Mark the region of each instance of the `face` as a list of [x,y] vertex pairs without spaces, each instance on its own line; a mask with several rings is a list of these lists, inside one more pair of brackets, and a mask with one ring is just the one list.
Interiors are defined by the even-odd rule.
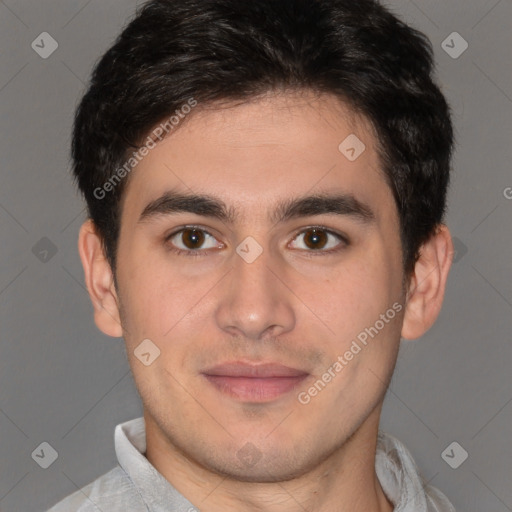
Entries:
[[[358,429],[375,419],[396,361],[402,320],[403,278],[397,209],[378,160],[375,137],[368,124],[331,96],[282,94],[228,108],[194,111],[179,129],[152,149],[132,172],[125,193],[118,250],[117,293],[129,360],[147,417],[169,445],[210,470],[248,481],[271,481],[300,475],[336,451]],[[152,361],[157,346],[161,354],[148,365],[142,364],[133,351],[148,338]]]

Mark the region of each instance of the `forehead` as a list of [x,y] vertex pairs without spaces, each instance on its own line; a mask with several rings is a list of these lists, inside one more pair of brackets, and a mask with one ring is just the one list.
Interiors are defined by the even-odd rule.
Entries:
[[237,104],[197,106],[168,137],[157,144],[132,171],[124,199],[125,207],[140,213],[148,202],[154,200],[166,190],[178,190],[184,193],[209,194],[220,198],[237,213],[239,220],[247,220],[246,214],[252,216],[262,214],[264,207],[277,200],[310,192],[333,190],[358,196],[367,203],[371,195],[392,196],[379,162],[376,138],[369,122],[333,96],[301,92],[274,94]]

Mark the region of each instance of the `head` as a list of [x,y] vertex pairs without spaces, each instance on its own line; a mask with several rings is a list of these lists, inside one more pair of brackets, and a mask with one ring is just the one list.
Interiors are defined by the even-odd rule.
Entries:
[[[366,422],[375,427],[386,388],[395,365],[400,337],[418,338],[432,325],[440,309],[452,251],[449,234],[443,223],[453,138],[448,106],[433,78],[432,50],[426,38],[371,0],[262,0],[257,2],[157,0],[146,3],[96,66],[90,86],[77,111],[72,148],[75,176],[87,202],[90,220],[81,228],[79,246],[98,327],[110,336],[124,336],[135,380],[148,415],[169,443],[204,466],[236,478],[260,481],[302,473],[337,449]],[[225,362],[274,362],[298,370],[305,378],[294,381],[293,392],[251,398],[238,388],[228,396],[211,377],[211,368]],[[146,367],[134,354],[145,338],[159,349],[159,356]],[[259,463],[246,466],[237,454],[250,441],[257,446]],[[278,426],[288,410],[294,419]]]

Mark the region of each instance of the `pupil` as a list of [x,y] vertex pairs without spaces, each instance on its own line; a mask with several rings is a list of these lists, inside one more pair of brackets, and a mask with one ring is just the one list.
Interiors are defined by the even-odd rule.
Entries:
[[184,244],[190,249],[198,248],[196,246],[201,246],[204,240],[204,235],[201,231],[193,229],[189,229],[184,232]]

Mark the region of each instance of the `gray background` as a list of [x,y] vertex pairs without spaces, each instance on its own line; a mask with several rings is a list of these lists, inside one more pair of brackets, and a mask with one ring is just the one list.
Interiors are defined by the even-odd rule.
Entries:
[[[95,61],[109,46],[137,5],[134,0],[5,0],[0,2],[0,237],[0,337],[0,511],[5,512],[40,512],[116,465],[113,438],[114,425],[143,413],[129,370],[122,340],[105,337],[95,328],[76,247],[78,229],[84,218],[83,204],[75,192],[69,173],[69,142],[73,112]],[[456,238],[457,256],[449,281],[444,308],[436,325],[420,340],[402,343],[398,366],[385,402],[382,428],[398,437],[411,451],[426,479],[446,493],[459,511],[512,511],[512,398],[510,333],[512,329],[511,228],[512,201],[504,193],[512,184],[509,164],[512,160],[511,0],[448,1],[428,0],[392,0],[391,9],[429,36],[435,48],[440,82],[452,106],[459,144],[455,159],[448,224]],[[60,46],[48,59],[42,59],[30,46],[41,32],[50,32]],[[443,51],[442,42],[455,30],[469,43],[469,48],[456,60]],[[454,470],[441,457],[442,451],[455,440],[470,454],[465,462]],[[45,440],[58,452],[58,459],[47,469],[40,468],[30,455]],[[446,43],[458,49],[459,42]]]

